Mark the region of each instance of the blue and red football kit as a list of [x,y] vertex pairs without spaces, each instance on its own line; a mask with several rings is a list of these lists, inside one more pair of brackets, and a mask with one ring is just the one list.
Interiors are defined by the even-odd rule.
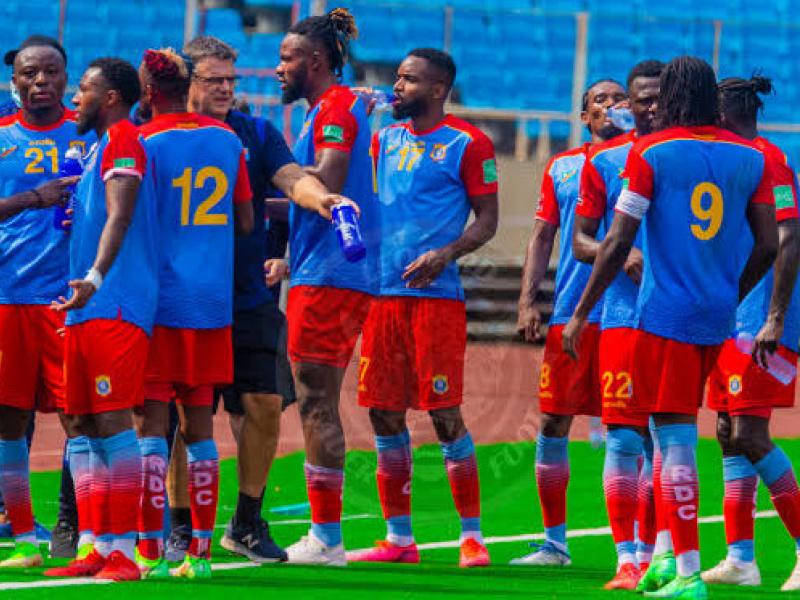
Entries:
[[589,144],[581,146],[555,155],[545,168],[536,218],[561,228],[558,265],[552,316],[546,340],[539,381],[540,410],[544,413],[566,415],[600,415],[600,387],[598,381],[598,364],[599,324],[602,307],[598,305],[592,311],[579,343],[580,350],[578,362],[563,352],[561,341],[563,327],[571,316],[591,273],[591,266],[577,261],[573,255],[571,243],[576,209],[579,199],[580,182]]
[[[0,404],[26,409],[53,410],[63,399],[63,340],[55,332],[63,326],[63,316],[49,309],[50,303],[67,292],[69,248],[69,234],[54,227],[54,207],[40,210],[25,210],[0,223]],[[66,109],[61,119],[49,127],[38,127],[26,122],[21,112],[0,119],[0,198],[35,189],[41,183],[58,177],[59,165],[69,147],[76,146],[85,154],[88,145],[94,142],[94,134],[78,136],[74,113]]]
[[[251,193],[243,148],[239,139],[229,127],[214,119],[195,114],[179,113],[159,116],[140,128],[142,142],[148,161],[143,183],[144,193],[154,194],[158,205],[160,270],[158,305],[148,361],[147,382],[162,385],[148,390],[148,398],[168,400],[170,395],[166,389],[176,384],[194,388],[231,382],[232,376],[232,354],[230,332],[233,310],[233,250],[234,204],[250,202]],[[212,393],[203,393],[201,397],[179,398],[187,403],[210,403]]]
[[630,152],[625,170],[628,187],[620,196],[616,210],[640,219],[644,216],[644,272],[636,312],[637,326],[640,330],[635,347],[634,379],[637,393],[634,399],[637,408],[654,412],[695,414],[702,401],[705,382],[717,358],[721,345],[734,328],[738,301],[738,284],[747,256],[735,250],[749,231],[746,215],[748,203],[774,204],[770,170],[761,151],[754,145],[731,133],[712,126],[686,128],[673,128],[639,139]]
[[374,301],[364,328],[359,385],[359,401],[361,405],[388,410],[404,410],[409,407],[424,410],[460,405],[462,398],[464,357],[466,343],[466,317],[463,292],[456,262],[451,262],[428,286],[412,289],[402,277],[407,265],[426,252],[444,247],[460,238],[472,208],[471,199],[497,193],[497,176],[494,149],[488,137],[472,125],[448,114],[434,128],[418,132],[407,122],[382,129],[373,137],[372,148],[381,218],[380,271],[380,297]]
[[[84,308],[70,312],[67,317],[65,374],[66,396],[66,412],[73,414],[97,413],[131,408],[143,401],[145,372],[149,340],[158,301],[158,231],[157,208],[152,190],[140,187],[132,220],[126,232],[124,241],[100,288]],[[138,138],[140,133],[131,122],[125,120],[114,124],[90,151],[84,162],[84,173],[75,193],[75,203],[70,244],[70,279],[82,279],[95,262],[100,238],[108,217],[106,206],[106,183],[118,175],[143,179],[146,169],[146,156]]]
[[[754,363],[750,356],[738,350],[733,339],[729,339],[724,344],[716,365],[709,379],[708,405],[711,409],[736,415],[769,416],[771,408],[790,407],[794,405],[794,383],[785,386]],[[798,189],[795,171],[779,148],[764,138],[759,137],[754,140],[755,145],[764,153],[766,160],[770,162],[773,179],[773,191],[777,222],[798,218]],[[766,320],[772,292],[774,274],[772,268],[740,304],[736,314],[736,330],[755,336]],[[785,318],[784,332],[777,352],[792,363],[797,364],[800,335],[800,286],[796,286]],[[752,236],[744,236],[738,244],[743,252],[748,253],[752,247]]]
[[[620,272],[605,292],[602,305],[598,358],[599,373],[602,397],[602,417],[605,424],[647,426],[648,415],[634,410],[632,406],[632,397],[635,388],[632,381],[632,337],[635,333],[635,316],[638,286],[626,273]],[[580,196],[575,214],[600,221],[600,230],[608,230],[613,219],[616,202],[623,188],[623,173],[628,154],[636,139],[636,132],[630,132],[593,148],[589,154],[581,175]],[[641,249],[641,233],[634,243],[634,248]]]
[[314,166],[318,152],[327,148],[350,154],[348,171],[342,194],[354,200],[361,209],[360,228],[367,250],[366,259],[354,263],[348,262],[342,254],[333,225],[315,213],[291,203],[289,211],[290,239],[290,289],[287,309],[289,357],[294,361],[326,364],[343,368],[348,364],[368,311],[371,298],[377,292],[379,221],[372,183],[372,170],[369,157],[370,129],[364,102],[343,85],[330,87],[310,109],[294,148],[295,159],[303,166]]

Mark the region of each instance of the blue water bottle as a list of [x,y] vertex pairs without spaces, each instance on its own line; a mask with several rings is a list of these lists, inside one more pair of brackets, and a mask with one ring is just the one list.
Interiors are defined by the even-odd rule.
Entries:
[[367,103],[374,100],[376,109],[383,109],[391,106],[394,101],[397,98],[391,93],[376,89],[371,91],[360,90],[355,93]]
[[626,132],[635,128],[635,121],[632,113],[629,108],[622,107],[616,108],[613,107],[608,109],[608,116],[613,125],[619,129]]
[[352,205],[345,203],[339,203],[332,208],[332,219],[336,230],[339,243],[345,258],[350,262],[357,262],[363,259],[367,253],[361,235],[358,223],[358,218],[355,210]]
[[[59,178],[82,175],[83,169],[81,162],[81,152],[78,147],[72,146],[66,152],[59,169]],[[56,205],[54,215],[54,227],[59,230],[63,231],[67,229],[62,223],[69,218],[66,211],[74,207],[73,195],[76,185],[75,184],[67,188],[70,195],[68,201],[61,205]]]

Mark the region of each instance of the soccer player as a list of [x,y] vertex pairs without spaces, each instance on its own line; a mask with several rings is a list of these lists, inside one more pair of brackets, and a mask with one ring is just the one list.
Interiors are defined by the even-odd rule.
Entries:
[[68,276],[68,236],[54,227],[54,205],[65,202],[77,178],[58,178],[59,163],[69,147],[76,145],[85,150],[86,138],[79,136],[73,113],[63,107],[62,100],[66,85],[66,54],[55,39],[37,35],[26,38],[14,56],[14,81],[19,91],[23,109],[13,115],[0,119],[0,295],[0,487],[15,538],[15,547],[11,555],[0,563],[0,567],[29,567],[41,564],[42,558],[37,545],[30,497],[28,451],[25,434],[33,410],[52,411],[63,402],[63,341],[56,332],[63,326],[63,316],[49,310],[50,301],[65,293]]
[[[652,413],[662,459],[660,507],[667,516],[674,553],[656,554],[639,586],[647,597],[676,598],[706,598],[707,590],[701,578],[697,526],[698,492],[696,456],[697,436],[696,414],[703,398],[705,382],[719,354],[720,346],[733,328],[738,300],[746,295],[765,274],[778,249],[771,173],[762,153],[750,142],[718,127],[719,109],[714,71],[707,63],[695,57],[679,57],[670,62],[662,71],[657,119],[664,130],[637,140],[629,154],[624,173],[628,183],[617,201],[615,218],[598,251],[591,277],[563,333],[564,350],[574,356],[580,353],[579,338],[591,312],[628,257],[644,216],[644,268],[635,317],[638,329],[633,351],[634,408]],[[746,264],[741,252],[732,251],[751,230],[755,241]],[[769,347],[776,332],[765,326],[756,338],[757,348]],[[670,581],[667,575],[676,565],[678,574]],[[651,571],[665,576],[649,577]]]
[[[277,249],[267,254],[272,239],[265,226],[265,199],[273,186],[302,206],[330,219],[330,208],[344,198],[330,193],[317,178],[306,173],[295,161],[281,134],[267,121],[233,110],[236,50],[221,40],[206,35],[190,41],[184,49],[195,65],[189,93],[189,107],[191,111],[224,121],[233,129],[248,150],[248,171],[253,193],[252,200],[256,226],[250,235],[237,234],[235,240],[233,345],[234,353],[234,384],[223,391],[226,409],[233,415],[243,415],[243,420],[237,429],[239,496],[236,510],[221,542],[224,547],[257,562],[286,560],[286,553],[272,541],[267,523],[260,517],[264,491],[271,464],[277,449],[282,408],[294,400],[293,384],[286,354],[286,319],[278,307],[278,296],[265,284],[264,261],[277,256]],[[285,243],[280,244],[279,258],[284,257]]]
[[[800,544],[800,496],[791,462],[783,451],[772,442],[769,433],[769,422],[773,408],[790,407],[794,404],[795,381],[785,386],[769,374],[751,357],[738,350],[732,338],[725,342],[709,382],[708,406],[718,411],[717,434],[723,453],[723,474],[725,481],[724,513],[728,556],[715,567],[702,574],[705,582],[744,585],[759,585],[761,581],[759,570],[755,562],[753,538],[756,489],[759,476],[769,489],[776,509],[796,544]],[[797,219],[797,189],[795,173],[781,150],[757,133],[757,116],[763,104],[758,95],[772,92],[771,80],[756,75],[752,79],[730,78],[720,82],[721,118],[722,126],[753,142],[773,165],[776,214],[778,221],[779,251],[773,272],[767,274],[739,306],[737,313],[737,330],[754,336],[765,321],[773,327],[784,329],[776,352],[793,364],[797,363],[800,334],[800,289],[795,283],[800,255],[800,232]],[[783,587],[783,591],[800,589],[800,568],[796,568]],[[752,243],[749,239],[742,239],[739,245],[745,253]],[[785,320],[780,320],[781,310],[787,310]]]
[[215,119],[185,112],[191,74],[188,62],[171,50],[146,50],[139,72],[142,84],[142,103],[152,110],[153,120],[139,128],[148,162],[143,186],[151,186],[158,204],[160,267],[158,305],[148,359],[145,399],[138,428],[144,476],[137,561],[144,577],[163,577],[169,575],[163,552],[164,479],[167,463],[168,402],[174,399],[179,406],[180,430],[187,447],[193,538],[183,563],[172,573],[179,577],[206,578],[211,576],[209,557],[216,516],[219,466],[212,424],[213,386],[232,382],[232,353],[230,325],[233,313],[233,266],[234,224],[244,234],[253,229],[253,211],[244,148],[232,129]]
[[588,279],[590,267],[575,260],[570,243],[583,165],[590,147],[604,142],[622,133],[608,118],[607,109],[623,101],[626,95],[622,86],[614,80],[601,80],[591,85],[584,94],[581,117],[591,135],[591,142],[555,155],[545,169],[533,232],[527,248],[522,278],[517,329],[528,343],[538,340],[542,318],[534,303],[549,263],[557,230],[562,229],[553,313],[550,323],[540,375],[540,397],[541,425],[536,448],[536,477],[546,536],[546,542],[534,552],[511,562],[517,565],[567,565],[571,563],[566,538],[566,493],[569,477],[567,446],[569,433],[574,415],[600,416],[600,394],[597,370],[597,356],[599,307],[593,311],[582,345],[584,352],[577,366],[560,348],[560,333],[575,305],[580,292]]
[[354,263],[345,260],[332,225],[309,210],[290,204],[290,288],[288,302],[288,350],[293,369],[306,450],[305,474],[312,520],[310,532],[287,550],[290,562],[341,566],[346,563],[341,533],[341,502],[344,474],[345,442],[338,409],[342,380],[377,286],[379,236],[369,154],[370,131],[364,102],[338,83],[347,55],[347,42],[358,34],[354,21],[347,9],[338,8],[323,16],[312,16],[293,25],[280,45],[280,62],[276,70],[281,85],[283,102],[288,104],[304,97],[311,106],[293,152],[298,162],[323,182],[330,191],[344,193],[361,207],[360,228],[367,247],[366,259]]
[[[411,528],[411,445],[405,417],[409,408],[428,411],[441,446],[455,505],[461,519],[460,560],[461,567],[487,566],[490,561],[480,530],[480,493],[475,449],[461,414],[466,328],[466,311],[456,260],[486,244],[493,236],[498,224],[497,176],[493,145],[487,136],[470,124],[443,111],[457,71],[450,55],[430,47],[412,50],[398,67],[392,116],[409,121],[380,130],[373,139],[372,150],[380,208],[382,236],[380,250],[380,295],[373,303],[364,329],[359,372],[359,404],[368,407],[378,454],[377,482],[380,500],[387,526],[387,538],[370,551],[348,555],[349,560],[377,562],[419,562],[419,556]],[[476,217],[465,229],[471,211]]]
[[[629,405],[634,386],[631,380],[631,348],[635,333],[634,316],[642,267],[641,240],[637,238],[635,245],[626,261],[624,272],[619,274],[606,292],[602,308],[598,357],[602,402],[602,418],[607,428],[605,464],[603,476],[607,510],[618,557],[617,575],[604,586],[608,589],[634,589],[640,578],[640,567],[646,569],[655,535],[652,526],[652,445],[646,454],[640,478],[639,460],[643,456],[645,441],[649,442],[648,414],[637,412]],[[593,263],[600,243],[596,238],[599,229],[607,231],[613,219],[614,209],[623,184],[620,176],[631,147],[638,137],[650,134],[653,130],[659,90],[659,77],[664,63],[649,59],[634,66],[627,78],[628,101],[636,124],[634,130],[595,147],[590,151],[583,168],[572,240],[574,257],[579,261]],[[638,535],[647,542],[640,545],[641,556],[636,556],[635,525],[640,484],[642,492]]]
[[142,480],[142,462],[133,422],[133,407],[142,403],[148,347],[158,298],[157,209],[152,193],[138,194],[147,162],[135,127],[127,118],[131,108],[140,97],[140,83],[136,68],[117,58],[101,58],[89,64],[72,103],[76,106],[79,134],[94,130],[99,140],[86,157],[84,174],[76,192],[70,246],[71,297],[54,303],[55,311],[68,312],[66,332],[65,386],[67,415],[75,415],[79,436],[70,440],[70,445],[86,445],[90,451],[84,465],[78,462],[84,453],[73,454],[71,467],[75,472],[81,551],[93,545],[91,552],[81,554],[66,567],[48,570],[46,576],[94,576],[101,579],[137,580],[141,577],[134,558]]

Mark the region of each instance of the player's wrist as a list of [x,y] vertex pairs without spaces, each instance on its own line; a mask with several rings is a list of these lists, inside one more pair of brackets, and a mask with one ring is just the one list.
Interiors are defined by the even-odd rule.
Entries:
[[95,290],[99,290],[103,282],[103,276],[101,272],[96,268],[92,266],[87,272],[83,279],[94,286]]
[[44,207],[44,198],[38,190],[34,188],[30,190],[30,195],[32,196],[32,200],[33,208],[40,209]]

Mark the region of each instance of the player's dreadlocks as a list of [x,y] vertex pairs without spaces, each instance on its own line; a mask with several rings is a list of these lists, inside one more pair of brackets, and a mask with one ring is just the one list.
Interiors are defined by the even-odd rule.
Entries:
[[343,68],[348,58],[349,41],[358,37],[358,32],[353,15],[345,8],[337,8],[323,16],[311,16],[295,24],[289,29],[289,33],[304,36],[317,42],[324,47],[329,57],[331,69],[337,76],[341,78]]
[[719,115],[718,89],[714,72],[711,66],[702,59],[689,56],[681,56],[670,61],[663,70],[660,79],[660,94],[657,115],[657,119],[660,129],[678,126],[696,126],[713,125],[717,123]]
[[771,80],[756,73],[750,79],[736,78],[726,78],[719,83],[719,89],[720,109],[727,119],[739,124],[755,126],[759,112],[763,107],[763,102],[758,95],[769,94],[773,92],[773,86]]
[[145,51],[142,64],[146,75],[147,83],[153,85],[163,95],[171,99],[182,99],[187,95],[190,83],[192,66],[188,58],[179,55],[172,47],[158,50],[149,49]]

